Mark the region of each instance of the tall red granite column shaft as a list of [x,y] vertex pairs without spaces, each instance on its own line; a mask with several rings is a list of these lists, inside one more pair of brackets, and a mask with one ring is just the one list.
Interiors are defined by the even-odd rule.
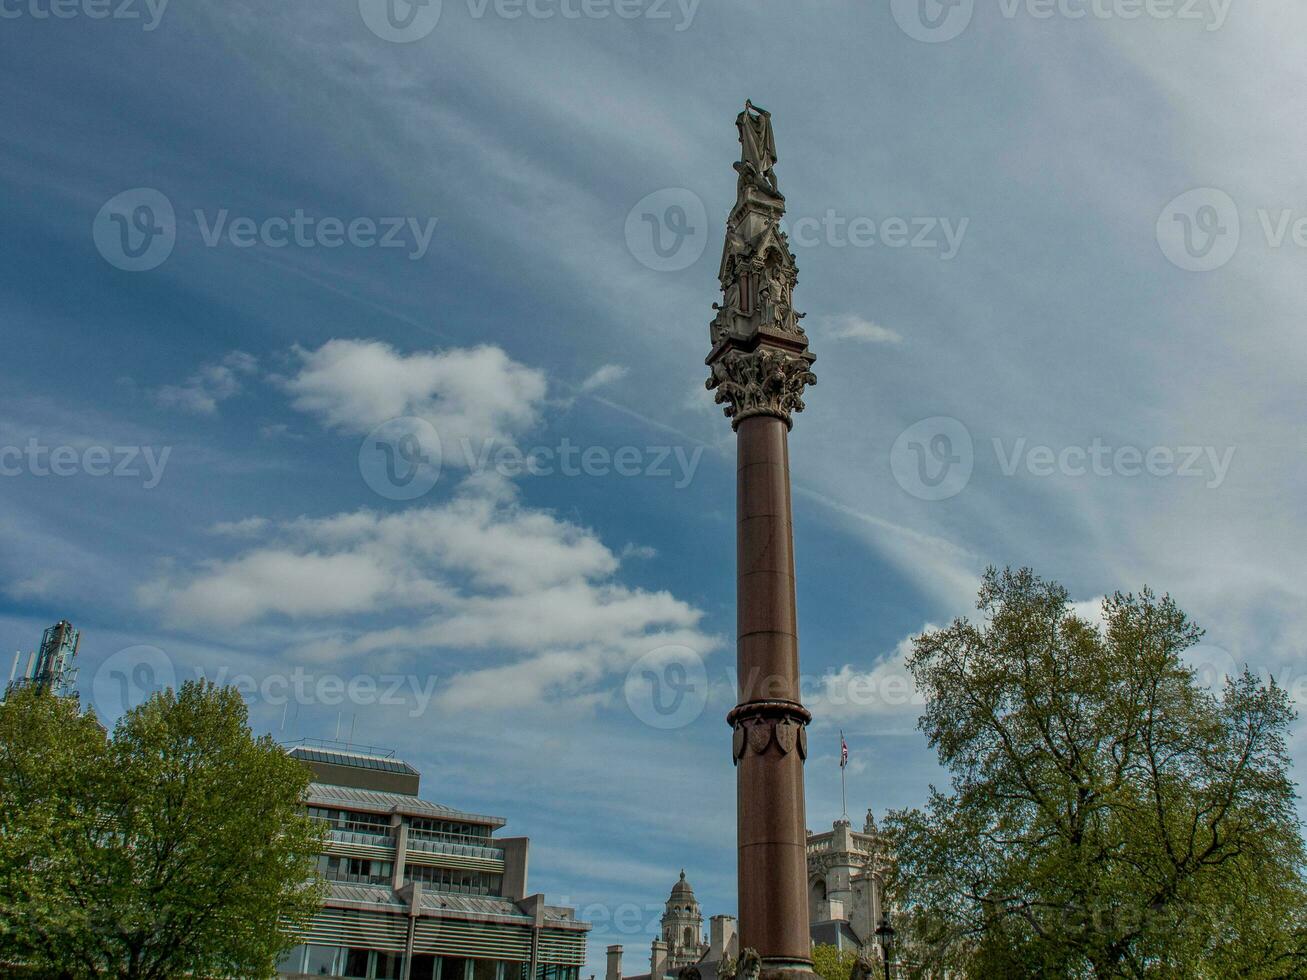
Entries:
[[780,221],[786,210],[773,168],[776,158],[770,113],[748,102],[736,121],[742,152],[737,171],[737,200],[727,219],[725,245],[718,275],[723,295],[711,324],[708,385],[737,432],[737,601],[739,702],[726,719],[733,729],[732,755],[737,767],[739,947],[758,953],[763,980],[813,980],[808,924],[806,841],[803,772],[810,716],[800,702],[795,580],[787,436],[795,413],[804,411],[803,392],[817,381],[810,368],[815,360],[792,300],[798,272]]
[[[758,719],[754,724],[769,728],[774,719],[790,718],[801,727],[808,719],[800,703],[798,648],[787,423],[776,416],[760,415],[743,419],[738,426],[737,465],[737,571],[739,704],[731,715],[735,723]],[[772,738],[763,752],[747,751],[739,758],[737,775],[739,916],[741,947],[757,948],[767,968],[810,967],[807,897],[806,831],[802,757],[800,751],[782,751],[780,740]]]

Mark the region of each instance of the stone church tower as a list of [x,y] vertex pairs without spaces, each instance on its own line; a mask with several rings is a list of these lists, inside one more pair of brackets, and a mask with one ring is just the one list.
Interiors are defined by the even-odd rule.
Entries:
[[871,953],[876,942],[874,931],[882,916],[887,914],[884,886],[888,863],[892,860],[869,809],[862,832],[854,831],[847,820],[836,821],[830,832],[808,835],[809,914],[814,940],[842,947],[849,940],[864,952]]
[[659,975],[656,968],[660,963],[665,964],[664,970],[673,972],[685,966],[697,963],[708,950],[708,944],[704,941],[703,914],[683,869],[678,881],[672,888],[661,922],[661,938],[654,943],[654,975]]

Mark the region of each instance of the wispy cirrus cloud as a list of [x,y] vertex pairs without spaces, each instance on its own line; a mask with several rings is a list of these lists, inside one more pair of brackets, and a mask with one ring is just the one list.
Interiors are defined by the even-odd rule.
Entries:
[[825,337],[835,341],[848,340],[866,343],[897,344],[902,343],[903,339],[899,333],[856,314],[849,313],[836,316],[827,316],[821,320],[821,331]]
[[179,385],[165,385],[153,390],[153,399],[162,408],[179,410],[200,415],[215,416],[220,403],[241,392],[243,379],[253,376],[258,372],[258,360],[250,354],[237,350],[229,353],[218,362],[205,365]]

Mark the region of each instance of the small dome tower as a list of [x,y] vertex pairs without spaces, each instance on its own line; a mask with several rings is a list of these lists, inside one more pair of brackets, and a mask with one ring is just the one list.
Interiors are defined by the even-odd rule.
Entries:
[[683,869],[678,881],[672,888],[661,923],[661,938],[668,946],[668,969],[674,971],[683,966],[698,962],[706,952],[707,944],[704,940],[703,913]]

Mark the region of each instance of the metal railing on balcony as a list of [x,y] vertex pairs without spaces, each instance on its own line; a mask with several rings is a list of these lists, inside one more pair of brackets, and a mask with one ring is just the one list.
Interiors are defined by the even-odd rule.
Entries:
[[352,874],[342,871],[328,871],[323,874],[324,880],[351,884],[372,885],[391,885],[391,875],[371,874]]
[[449,840],[449,836],[433,832],[410,829],[408,836],[408,845],[410,849],[428,852],[474,857],[498,861],[504,861],[504,850],[500,848],[462,843]]
[[366,832],[351,830],[344,830],[334,827],[330,827],[330,841],[340,843],[379,847],[391,849],[395,848],[395,838],[388,833]]

